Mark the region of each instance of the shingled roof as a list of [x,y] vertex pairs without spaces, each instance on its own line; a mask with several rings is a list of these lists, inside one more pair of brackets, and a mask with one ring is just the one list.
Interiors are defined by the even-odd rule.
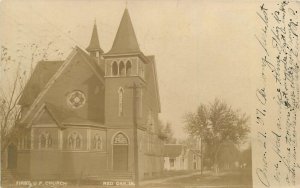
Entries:
[[136,53],[141,53],[138,43],[133,27],[129,14],[128,9],[125,9],[124,13],[117,32],[116,36],[114,40],[113,45],[111,49],[107,54],[121,54]]
[[59,68],[62,65],[63,61],[40,61],[36,66],[36,67],[28,82],[27,83],[22,95],[18,103],[20,105],[31,105],[41,91],[45,86],[50,79],[55,73]]
[[168,144],[164,145],[164,157],[168,157],[173,158],[180,156],[180,155],[182,152],[183,146],[178,144]]
[[90,52],[93,51],[100,51],[100,53],[103,53],[103,50],[101,49],[99,40],[98,36],[97,27],[96,22],[94,25],[92,34],[89,46],[85,49]]

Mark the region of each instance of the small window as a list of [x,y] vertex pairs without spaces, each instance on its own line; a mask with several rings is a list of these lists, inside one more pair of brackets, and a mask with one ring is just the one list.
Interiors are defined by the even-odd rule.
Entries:
[[118,66],[117,62],[113,62],[112,67],[112,72],[113,76],[117,76],[118,74]]
[[126,75],[129,76],[131,75],[131,66],[132,68],[131,63],[130,61],[127,61],[126,66]]
[[121,89],[120,87],[118,91],[119,97],[119,116],[123,116],[123,100],[124,90],[121,86]]
[[119,64],[119,73],[121,76],[125,76],[125,66],[123,61],[122,60]]

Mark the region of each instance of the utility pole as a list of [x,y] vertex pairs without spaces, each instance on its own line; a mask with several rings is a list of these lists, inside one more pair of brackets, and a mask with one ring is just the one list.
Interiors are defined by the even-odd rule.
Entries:
[[200,158],[201,162],[201,175],[203,175],[203,157],[204,159],[203,154],[203,139],[201,136],[200,140],[201,144],[200,146],[201,148],[201,160]]
[[131,88],[133,91],[133,104],[132,108],[133,118],[133,124],[134,142],[134,153],[135,175],[134,181],[135,183],[135,187],[139,188],[139,167],[138,148],[138,142],[137,127],[138,129],[137,122],[137,109],[136,105],[137,105],[136,101],[137,95],[137,89],[140,88],[136,85],[135,81],[132,86],[131,86],[127,88]]

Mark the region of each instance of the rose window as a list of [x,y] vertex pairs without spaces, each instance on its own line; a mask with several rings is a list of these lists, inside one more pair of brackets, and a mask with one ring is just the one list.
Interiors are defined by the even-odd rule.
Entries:
[[70,106],[75,109],[79,108],[83,106],[85,104],[86,100],[84,93],[80,91],[74,91],[68,96],[68,100],[67,101]]

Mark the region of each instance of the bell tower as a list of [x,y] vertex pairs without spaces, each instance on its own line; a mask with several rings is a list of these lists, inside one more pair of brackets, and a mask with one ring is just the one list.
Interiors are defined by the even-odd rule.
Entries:
[[[145,55],[141,52],[127,8],[126,8],[124,12],[116,35],[111,49],[109,52],[103,55],[105,62],[105,103],[105,110],[106,124],[120,125],[125,126],[132,123],[132,115],[133,93],[132,89],[128,89],[134,84],[145,84],[145,71],[146,65],[149,61]],[[142,104],[142,89],[139,89],[137,98],[138,104]],[[139,114],[142,114],[142,107],[139,107]]]

